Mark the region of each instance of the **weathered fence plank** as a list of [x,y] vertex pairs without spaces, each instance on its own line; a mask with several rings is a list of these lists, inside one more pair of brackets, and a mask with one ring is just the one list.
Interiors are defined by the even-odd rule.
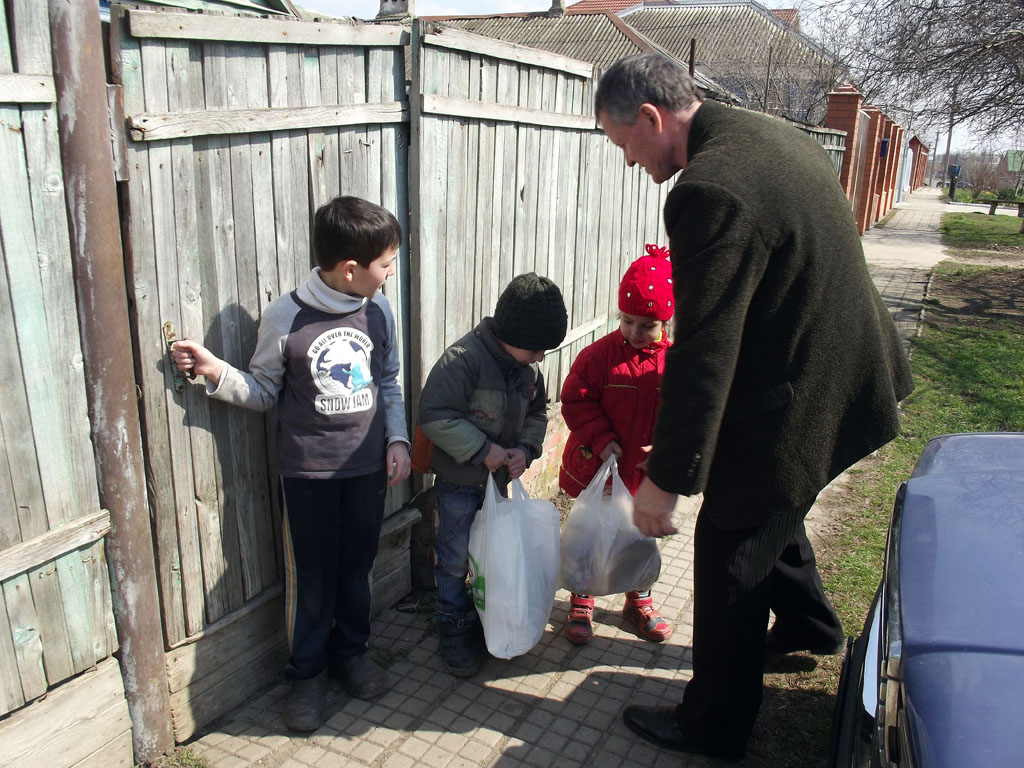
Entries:
[[40,766],[67,766],[92,757],[95,763],[99,752],[104,754],[106,766],[130,766],[132,757],[130,733],[131,725],[119,668],[115,659],[102,661],[98,666],[48,694],[46,698],[31,705],[0,722],[0,750],[6,768],[36,768]]
[[156,37],[199,40],[241,41],[251,43],[309,45],[405,45],[408,41],[408,31],[398,26],[353,25],[327,22],[315,23],[291,21],[271,21],[249,18],[194,14],[173,14],[133,9],[130,14],[130,33],[137,38]]
[[408,121],[408,112],[400,101],[376,104],[333,106],[309,106],[284,108],[238,109],[211,111],[186,111],[162,113],[141,113],[132,115],[129,120],[132,140],[151,141],[224,134],[252,133],[258,131],[293,130],[344,125],[360,125],[368,123],[391,123]]
[[[185,636],[183,584],[177,529],[168,432],[167,402],[162,393],[165,386],[164,371],[157,365],[148,365],[143,361],[162,361],[165,355],[161,318],[154,303],[157,290],[153,250],[154,227],[150,181],[150,159],[148,149],[129,142],[126,151],[131,181],[123,195],[127,202],[128,218],[126,247],[129,264],[129,295],[133,303],[137,327],[147,329],[137,340],[139,358],[135,372],[141,391],[141,416],[146,439],[147,494],[153,523],[165,640],[170,645]],[[120,65],[117,74],[123,87],[123,101],[126,114],[145,111],[146,107],[142,75],[143,64],[141,44],[130,36],[120,34],[123,18],[111,21],[118,25],[115,31],[119,54],[116,58]],[[160,327],[160,337],[154,331]]]
[[56,99],[53,78],[49,76],[7,73],[2,73],[0,77],[0,103],[53,103]]

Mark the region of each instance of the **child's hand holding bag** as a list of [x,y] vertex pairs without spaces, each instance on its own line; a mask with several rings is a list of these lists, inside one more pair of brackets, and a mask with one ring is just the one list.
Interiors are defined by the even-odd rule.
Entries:
[[530,498],[519,479],[512,481],[512,498],[506,499],[498,494],[494,479],[489,476],[484,501],[471,527],[469,545],[469,575],[474,600],[482,625],[488,650],[493,656],[506,659],[527,653],[540,639],[547,624],[557,587],[559,546],[559,519],[557,511],[550,501]]

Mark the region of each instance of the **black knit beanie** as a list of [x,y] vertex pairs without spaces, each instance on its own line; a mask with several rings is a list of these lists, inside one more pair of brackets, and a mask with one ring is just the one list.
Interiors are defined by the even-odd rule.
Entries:
[[565,337],[567,329],[567,314],[561,292],[556,284],[549,279],[532,272],[514,277],[498,299],[494,315],[494,334],[497,338],[514,347],[529,350],[550,350],[558,347]]

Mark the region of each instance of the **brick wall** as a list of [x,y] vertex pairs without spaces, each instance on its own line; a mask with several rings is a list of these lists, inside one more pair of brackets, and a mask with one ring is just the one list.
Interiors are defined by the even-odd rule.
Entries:
[[853,86],[847,84],[830,93],[825,124],[827,128],[845,131],[847,135],[840,176],[840,183],[848,198],[851,198],[857,170],[856,157],[859,135],[859,120],[863,97]]

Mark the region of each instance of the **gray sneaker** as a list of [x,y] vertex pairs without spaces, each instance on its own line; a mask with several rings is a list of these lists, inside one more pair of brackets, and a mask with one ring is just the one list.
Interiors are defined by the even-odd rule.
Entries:
[[319,675],[306,679],[296,679],[292,681],[291,691],[288,696],[283,714],[285,725],[292,730],[302,732],[314,731],[323,724],[322,712],[325,694],[327,674],[324,670]]
[[387,674],[370,656],[368,652],[364,652],[355,656],[330,660],[330,669],[332,676],[340,678],[349,694],[354,698],[365,700],[371,700],[383,695],[388,689]]

